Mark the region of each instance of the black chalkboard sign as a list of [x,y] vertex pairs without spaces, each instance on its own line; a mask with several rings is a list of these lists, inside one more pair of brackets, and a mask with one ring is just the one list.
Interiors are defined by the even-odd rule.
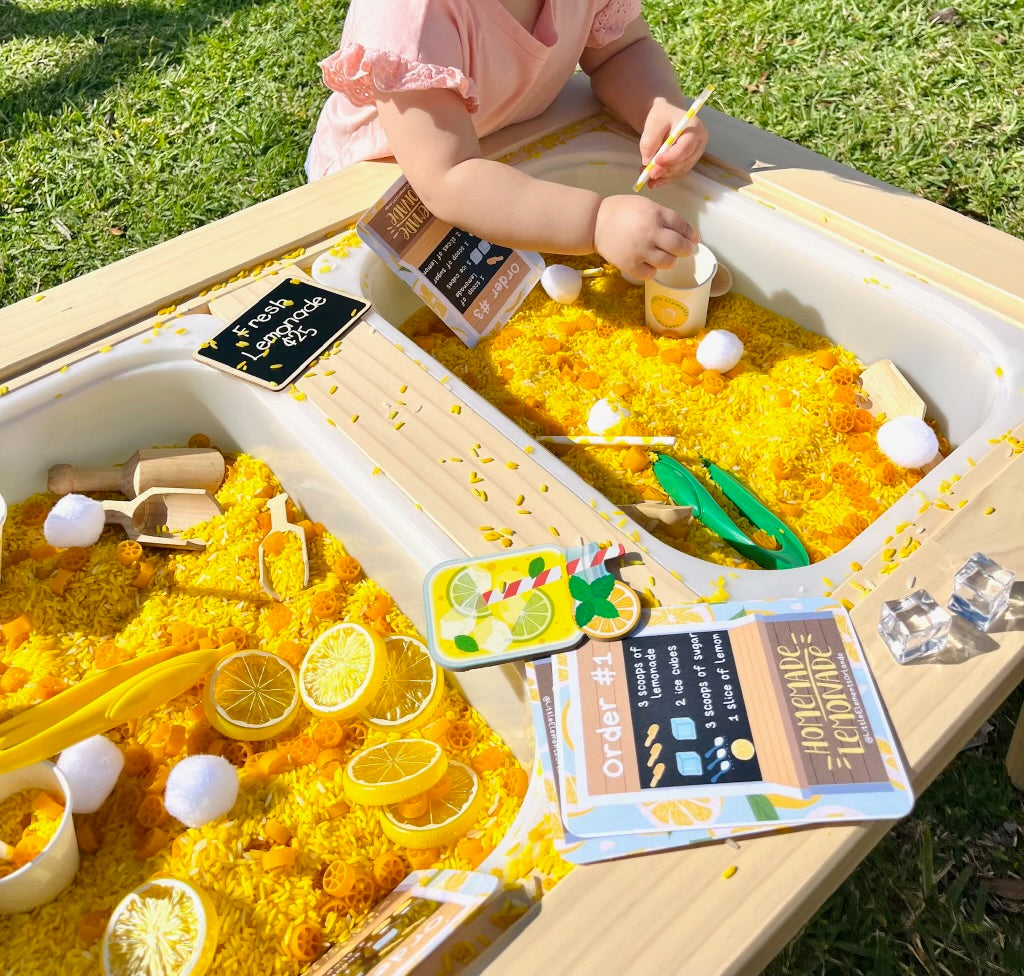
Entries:
[[370,306],[362,299],[326,289],[297,278],[285,280],[193,353],[196,359],[272,389],[284,389],[300,375],[310,362],[327,349],[351,327]]

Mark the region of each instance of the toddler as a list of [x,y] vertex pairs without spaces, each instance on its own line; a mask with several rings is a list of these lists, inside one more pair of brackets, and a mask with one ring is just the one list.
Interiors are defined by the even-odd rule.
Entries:
[[[638,194],[607,196],[530,177],[516,168],[482,157],[478,138],[511,124],[530,119],[547,109],[578,65],[589,75],[596,98],[640,133],[640,154],[646,165],[686,109],[673,68],[640,15],[640,0],[351,0],[339,50],[321,63],[325,82],[333,91],[321,114],[306,163],[311,180],[361,160],[393,157],[428,209],[443,220],[507,247],[577,255],[595,252],[633,278],[647,279],[692,250],[700,235],[679,214]],[[707,143],[706,129],[694,118],[671,149],[661,155],[649,181],[654,187],[682,174],[695,164]]]

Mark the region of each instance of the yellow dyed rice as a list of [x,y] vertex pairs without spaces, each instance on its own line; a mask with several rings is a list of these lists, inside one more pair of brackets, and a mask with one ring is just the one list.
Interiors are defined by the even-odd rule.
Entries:
[[[76,880],[56,900],[33,911],[4,918],[0,950],[0,973],[98,974],[99,944],[77,943],[78,922],[87,912],[109,913],[124,895],[154,874],[186,879],[210,893],[220,920],[220,938],[213,973],[297,974],[302,967],[285,952],[289,929],[302,920],[320,925],[327,943],[345,938],[370,906],[351,916],[336,905],[326,905],[314,881],[325,863],[339,858],[367,871],[383,851],[407,853],[383,836],[376,810],[355,805],[343,813],[342,767],[309,763],[267,777],[241,767],[239,797],[229,816],[191,830],[170,818],[162,825],[168,837],[155,855],[144,860],[135,853],[142,832],[135,816],[149,786],[162,793],[152,774],[123,774],[99,813],[76,818],[78,829],[90,829],[102,840],[97,854],[84,853]],[[379,617],[381,588],[370,579],[342,583],[332,569],[346,549],[327,532],[309,541],[310,586],[285,600],[291,619],[277,632],[267,622],[273,603],[260,588],[257,554],[265,495],[282,489],[266,465],[246,455],[230,458],[227,477],[217,496],[225,514],[190,532],[208,543],[205,551],[146,550],[143,557],[155,570],[148,586],[136,588],[139,564],[121,565],[114,552],[124,533],[108,527],[59,597],[41,576],[57,567],[24,554],[43,545],[42,527],[22,521],[23,503],[11,504],[3,538],[3,573],[0,582],[0,625],[26,614],[31,621],[30,637],[15,650],[0,636],[0,665],[25,667],[31,677],[21,689],[0,695],[0,722],[32,704],[42,677],[51,676],[69,685],[92,674],[98,647],[113,639],[124,660],[177,641],[214,640],[227,627],[242,628],[249,648],[275,652],[293,660],[323,631],[344,619],[385,631],[413,635],[413,625],[396,606]],[[442,703],[428,721],[442,718],[470,723],[477,741],[463,750],[445,746],[451,758],[467,762],[493,746],[500,750],[501,764],[480,773],[486,801],[471,833],[490,851],[507,832],[519,810],[520,798],[507,790],[506,777],[519,763],[454,687],[446,683]],[[194,751],[212,749],[198,685],[149,715],[106,733],[120,747],[148,746],[159,769]],[[291,830],[298,857],[289,874],[268,873],[263,867],[264,825],[271,818]],[[505,867],[505,878],[514,879],[543,867],[549,884],[568,871],[547,840]],[[160,742],[175,724],[186,728],[188,745],[174,756],[164,756]],[[333,620],[312,613],[313,599],[326,592],[334,595],[339,609]],[[436,866],[472,868],[455,844],[438,852]],[[298,720],[281,738],[311,735],[319,721],[301,709]],[[352,719],[345,732],[364,734],[367,746],[390,737]],[[359,746],[343,738],[343,764]],[[251,743],[257,753],[272,750],[274,741]],[[39,494],[32,498],[52,505],[55,497]]]
[[[706,475],[699,458],[706,457],[739,477],[799,535],[814,562],[832,555],[899,498],[921,474],[892,469],[874,445],[877,420],[854,441],[854,432],[838,432],[829,422],[843,404],[833,399],[842,380],[862,368],[854,354],[733,292],[711,301],[706,329],[730,329],[744,342],[742,371],[721,377],[725,388],[716,395],[717,375],[701,374],[693,386],[683,380],[680,359],[692,358],[702,334],[686,339],[652,335],[644,325],[643,292],[617,276],[587,278],[579,301],[561,306],[536,288],[507,326],[468,349],[426,308],[404,323],[404,332],[531,435],[586,435],[589,410],[601,398],[617,400],[631,411],[630,419],[611,432],[677,438],[669,452],[696,474],[734,518],[739,514]],[[617,506],[647,499],[667,500],[649,467],[626,469],[622,449],[575,445],[555,448],[567,465]],[[654,533],[671,546],[723,565],[753,567],[711,531],[694,520],[680,539],[657,527]],[[581,268],[593,265],[595,258],[557,258]],[[847,468],[838,479],[835,464]]]

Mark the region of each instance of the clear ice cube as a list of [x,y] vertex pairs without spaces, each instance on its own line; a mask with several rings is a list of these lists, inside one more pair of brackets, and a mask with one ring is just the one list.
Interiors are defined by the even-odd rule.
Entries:
[[926,590],[920,589],[901,599],[884,603],[880,614],[879,633],[896,660],[901,664],[938,653],[944,648],[949,635],[952,619],[950,614],[936,602]]
[[964,618],[986,633],[998,620],[1006,610],[1015,578],[1015,573],[1002,567],[978,551],[955,574],[952,593],[947,604],[948,609]]

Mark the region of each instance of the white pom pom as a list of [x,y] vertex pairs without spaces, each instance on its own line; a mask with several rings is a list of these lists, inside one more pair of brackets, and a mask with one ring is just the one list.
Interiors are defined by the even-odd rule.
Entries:
[[737,365],[744,351],[743,342],[734,334],[726,330],[710,330],[699,343],[695,355],[699,363],[706,369],[711,369],[721,372],[725,372]]
[[587,423],[588,428],[594,435],[603,435],[615,427],[625,419],[631,416],[631,410],[621,405],[613,403],[606,399],[599,399],[592,407],[589,413]]
[[74,814],[94,813],[109,796],[124,765],[124,756],[117,746],[102,735],[96,735],[63,750],[58,758],[56,765],[64,775],[69,785],[71,806]]
[[559,264],[554,264],[546,267],[541,276],[541,285],[550,298],[557,302],[565,304],[574,302],[580,295],[582,288],[582,275],[578,270],[568,266]]
[[911,416],[898,416],[884,423],[877,432],[877,442],[879,450],[898,466],[909,469],[920,468],[935,459],[939,449],[938,440],[933,430],[925,421]]
[[105,523],[105,516],[102,504],[94,499],[78,494],[69,494],[60,498],[54,505],[47,516],[43,528],[46,541],[55,548],[86,547],[93,545],[99,538]]
[[169,814],[189,827],[198,827],[230,812],[236,801],[239,787],[238,773],[235,767],[223,757],[211,755],[194,755],[181,760],[171,769],[166,782],[164,804]]

